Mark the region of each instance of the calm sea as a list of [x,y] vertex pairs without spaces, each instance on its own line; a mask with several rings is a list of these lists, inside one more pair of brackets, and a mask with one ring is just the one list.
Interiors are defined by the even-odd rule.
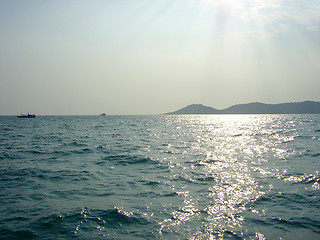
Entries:
[[0,117],[0,239],[218,239],[320,239],[320,115],[187,115],[180,116],[40,116],[34,119],[19,119],[15,117]]

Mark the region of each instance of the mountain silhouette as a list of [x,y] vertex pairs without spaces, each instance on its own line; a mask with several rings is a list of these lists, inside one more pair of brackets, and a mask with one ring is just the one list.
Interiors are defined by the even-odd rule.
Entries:
[[302,102],[289,103],[273,104],[268,104],[256,102],[244,104],[240,104],[234,105],[228,108],[220,110],[200,104],[192,104],[185,107],[181,109],[167,114],[320,114],[320,102],[310,101],[306,101]]
[[203,104],[191,104],[181,109],[171,113],[167,113],[170,114],[216,114],[220,112],[221,111],[214,108],[202,105]]

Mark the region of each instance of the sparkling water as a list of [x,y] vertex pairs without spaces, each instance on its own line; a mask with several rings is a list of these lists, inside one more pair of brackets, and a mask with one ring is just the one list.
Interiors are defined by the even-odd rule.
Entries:
[[161,116],[40,116],[34,119],[19,119],[15,117],[0,117],[0,239],[196,239],[320,239],[320,115],[201,115]]

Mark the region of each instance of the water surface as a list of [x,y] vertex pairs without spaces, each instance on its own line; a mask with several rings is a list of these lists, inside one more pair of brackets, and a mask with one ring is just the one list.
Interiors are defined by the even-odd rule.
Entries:
[[179,115],[172,116],[40,116],[34,119],[19,119],[15,117],[0,117],[0,238],[48,239],[249,239],[320,239],[320,180],[319,176],[320,144],[320,115]]

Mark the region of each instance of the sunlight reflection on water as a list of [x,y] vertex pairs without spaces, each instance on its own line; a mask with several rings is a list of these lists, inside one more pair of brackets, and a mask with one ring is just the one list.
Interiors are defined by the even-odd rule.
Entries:
[[[273,158],[285,160],[291,153],[286,149],[277,145],[293,141],[296,134],[294,125],[290,122],[285,123],[281,121],[281,116],[271,115],[236,115],[208,116],[195,116],[181,117],[180,121],[184,122],[184,126],[188,126],[187,121],[191,127],[181,130],[173,139],[190,139],[189,145],[182,153],[173,143],[167,146],[173,154],[190,154],[191,165],[183,163],[183,172],[178,173],[176,169],[172,171],[178,174],[182,174],[192,182],[192,175],[186,176],[191,172],[201,174],[211,178],[211,184],[207,185],[206,197],[197,185],[194,190],[189,186],[184,187],[195,192],[202,192],[201,198],[208,198],[207,206],[201,206],[196,197],[191,195],[189,191],[182,192],[184,205],[171,213],[172,217],[167,219],[160,223],[162,230],[181,224],[186,224],[193,219],[197,219],[203,222],[202,226],[198,228],[198,232],[194,235],[194,239],[204,239],[216,237],[224,237],[226,233],[230,235],[242,236],[245,232],[241,225],[244,220],[242,212],[246,210],[248,204],[254,202],[273,188],[272,184],[259,185],[257,178],[263,178],[271,174],[270,169],[275,175],[275,170],[261,165]],[[254,214],[265,214],[265,209],[259,210],[251,209]],[[194,159],[196,155],[206,156],[198,162]],[[263,234],[257,232],[256,237],[260,239],[264,238]],[[172,161],[172,170],[177,167],[176,161]],[[283,129],[287,124],[288,128]],[[287,132],[291,135],[286,136]],[[176,155],[175,158],[181,158]]]
[[[319,159],[320,119],[319,115],[190,115],[186,116],[108,116],[104,118],[94,117],[40,117],[31,122],[8,119],[2,129],[0,152],[3,199],[4,218],[0,219],[4,226],[12,231],[28,231],[44,238],[54,238],[57,228],[65,229],[60,234],[73,233],[81,239],[106,237],[112,239],[266,239],[319,239],[320,219],[319,207],[320,192]],[[24,219],[11,222],[24,211]],[[54,226],[50,234],[46,225]]]

